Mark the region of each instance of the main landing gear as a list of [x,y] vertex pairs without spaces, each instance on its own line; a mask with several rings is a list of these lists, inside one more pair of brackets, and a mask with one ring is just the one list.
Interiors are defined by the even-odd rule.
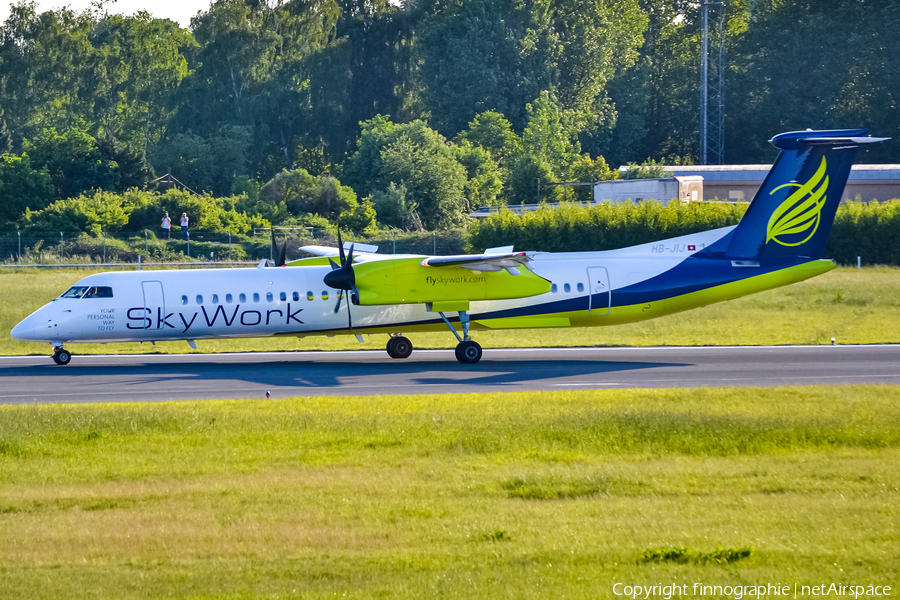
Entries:
[[[483,351],[480,345],[469,337],[470,319],[466,311],[460,311],[459,316],[463,329],[463,337],[459,335],[443,312],[438,313],[447,325],[459,342],[455,350],[455,355],[458,361],[463,364],[475,364],[481,360]],[[387,344],[387,352],[392,358],[399,359],[407,358],[412,354],[413,346],[409,339],[398,334],[392,334]]]
[[411,355],[413,348],[411,341],[407,338],[402,336],[394,336],[392,335],[388,341],[386,349],[390,357],[396,359],[403,359],[407,358]]
[[63,348],[61,344],[58,346],[54,346],[54,352],[52,358],[57,365],[66,365],[70,362],[72,357],[71,353]]
[[463,336],[461,337],[448,320],[444,313],[439,313],[441,317],[450,329],[459,342],[455,350],[455,355],[458,361],[463,364],[474,364],[480,361],[482,357],[483,351],[480,345],[469,337],[470,318],[466,311],[459,311],[459,316],[463,329]]

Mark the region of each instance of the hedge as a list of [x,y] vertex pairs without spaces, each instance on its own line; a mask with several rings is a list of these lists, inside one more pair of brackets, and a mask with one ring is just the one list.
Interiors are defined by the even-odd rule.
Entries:
[[[542,206],[538,210],[517,215],[511,211],[505,210],[484,219],[471,228],[467,249],[471,252],[478,252],[490,247],[514,245],[517,250],[564,251],[596,251],[620,248],[736,224],[747,208],[748,204],[702,203],[670,203],[667,207],[655,202],[604,204],[584,207],[564,202],[557,208]],[[865,264],[900,265],[900,199],[886,202],[849,202],[839,207],[825,255],[841,264],[855,264],[859,255]]]

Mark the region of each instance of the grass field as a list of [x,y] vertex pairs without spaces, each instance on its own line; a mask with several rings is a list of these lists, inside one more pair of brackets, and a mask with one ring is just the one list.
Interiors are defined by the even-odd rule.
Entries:
[[[689,584],[725,585],[806,584],[893,585],[900,585],[900,387],[850,386],[752,389],[647,390],[357,398],[299,398],[291,400],[0,407],[0,598],[614,598],[613,585]],[[662,549],[654,563],[642,559],[646,552]]]
[[[840,343],[900,343],[900,268],[873,267],[863,269],[841,268],[805,282],[688,312],[642,323],[612,327],[585,329],[578,328],[476,332],[475,337],[485,348],[585,346],[822,344],[834,337]],[[46,345],[20,342],[11,338],[8,333],[17,322],[62,292],[89,272],[43,272],[0,273],[0,355],[49,353]],[[387,339],[385,335],[369,336],[361,346],[352,335],[333,338],[288,338],[198,341],[198,352],[383,348]],[[164,342],[153,346],[137,344],[78,345],[71,347],[75,353],[182,353],[191,351],[185,342]],[[409,334],[414,346],[421,348],[451,348],[457,341],[448,333]]]

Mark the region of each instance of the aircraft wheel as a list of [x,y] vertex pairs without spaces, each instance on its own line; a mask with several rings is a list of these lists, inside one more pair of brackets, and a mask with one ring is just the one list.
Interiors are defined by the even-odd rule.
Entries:
[[468,340],[457,345],[455,352],[457,360],[463,364],[474,364],[480,361],[482,357],[483,351],[480,345],[476,341]]
[[71,353],[64,349],[60,349],[54,353],[52,357],[55,363],[59,365],[67,365],[71,360]]
[[393,353],[391,354],[389,345],[389,353],[393,358],[400,359],[404,359],[409,357],[413,350],[413,346],[409,339],[402,336],[391,338],[393,345]]
[[392,358],[397,358],[394,348],[395,344],[396,338],[390,337],[387,343],[386,349],[388,354]]

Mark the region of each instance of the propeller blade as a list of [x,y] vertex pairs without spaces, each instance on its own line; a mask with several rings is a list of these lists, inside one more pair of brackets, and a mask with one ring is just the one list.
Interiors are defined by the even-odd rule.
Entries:
[[354,247],[354,243],[351,243],[347,259],[347,263],[352,266],[352,260]]
[[347,300],[348,320],[348,329],[351,333],[352,331],[352,319],[350,306],[351,302],[350,301],[350,296],[348,292],[347,296]]
[[337,302],[334,308],[334,314],[338,313],[340,308],[343,295],[344,294],[340,291],[337,295]]
[[346,263],[345,253],[343,247],[340,230],[338,227],[338,242],[340,259],[341,263],[342,268]]
[[338,265],[329,257],[329,259],[328,259],[333,271],[341,269],[340,268],[340,266]]
[[277,245],[275,241],[274,227],[270,227],[270,260],[276,261],[278,256],[278,249]]

